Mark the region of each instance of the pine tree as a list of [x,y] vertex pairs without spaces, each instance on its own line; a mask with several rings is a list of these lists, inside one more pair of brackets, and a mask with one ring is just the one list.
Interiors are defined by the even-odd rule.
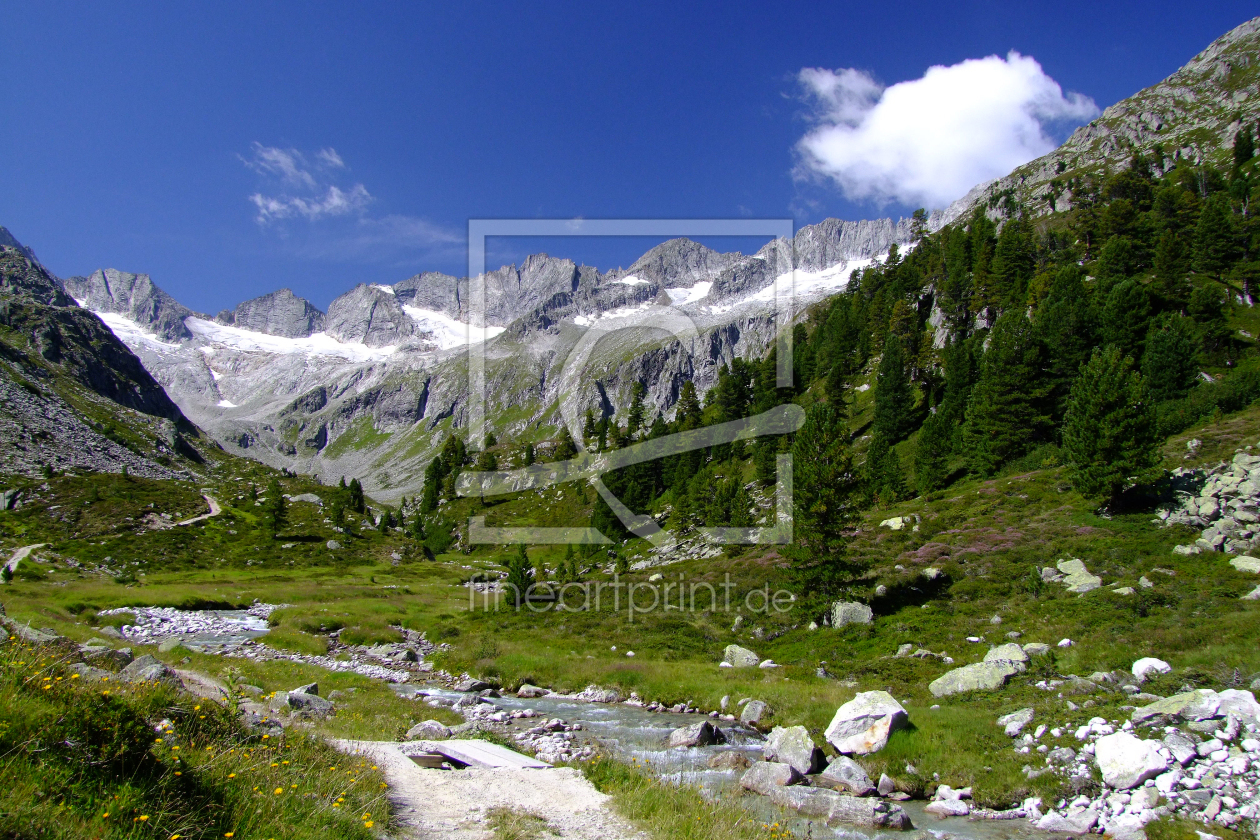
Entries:
[[794,469],[794,502],[793,543],[788,549],[799,594],[817,609],[832,601],[863,567],[863,563],[847,552],[849,535],[859,516],[857,500],[860,483],[852,462],[847,425],[828,404],[820,403],[809,407],[805,422],[796,435],[792,450]]
[[529,593],[530,587],[535,583],[536,573],[533,565],[529,559],[524,544],[518,544],[516,554],[505,563],[507,574],[504,584],[506,596],[518,610],[525,601]]
[[882,437],[890,443],[900,440],[911,427],[914,421],[914,396],[906,368],[905,358],[901,340],[896,336],[889,336],[885,346],[877,377],[872,434]]
[[1142,360],[1142,373],[1154,400],[1180,399],[1186,395],[1197,379],[1196,343],[1192,325],[1186,318],[1173,314],[1154,325],[1147,339]]
[[1050,388],[1043,371],[1045,358],[1044,349],[1022,311],[1010,311],[999,317],[990,336],[990,345],[982,360],[979,380],[973,390],[963,430],[963,439],[971,470],[980,475],[992,475],[1002,464],[1026,451],[1046,433],[1049,421],[1047,405]]
[[1210,197],[1204,204],[1195,230],[1194,247],[1194,267],[1197,272],[1219,278],[1232,260],[1234,256],[1234,234],[1228,209],[1223,196],[1219,193]]
[[921,428],[916,444],[914,465],[917,488],[922,495],[945,486],[949,473],[949,461],[952,454],[952,429],[947,418],[939,410],[927,418]]
[[567,428],[562,426],[561,428],[560,441],[555,450],[555,460],[562,461],[573,458],[577,453],[577,448]]
[[587,409],[584,416],[582,436],[586,445],[589,446],[593,443],[597,433],[596,422],[590,409]]
[[627,421],[626,434],[628,439],[633,440],[643,425],[645,417],[645,408],[644,399],[646,395],[646,387],[640,382],[636,381],[632,388],[632,399],[627,415]]
[[702,412],[699,402],[694,382],[690,380],[685,380],[682,385],[675,415],[675,423],[677,430],[681,431],[699,428],[702,424]]
[[353,478],[349,484],[348,489],[348,507],[355,512],[360,514],[364,513],[365,507],[365,501],[362,486],[357,478]]
[[530,466],[534,464],[536,460],[536,455],[532,442],[528,442],[525,447],[522,460],[523,462],[523,466]]
[[422,517],[417,515],[412,518],[410,533],[412,537],[419,542],[426,542],[426,533]]
[[1102,311],[1102,333],[1104,341],[1118,347],[1123,355],[1140,358],[1144,341],[1149,328],[1150,308],[1149,299],[1144,286],[1131,278],[1115,284],[1108,295]]
[[1051,382],[1051,399],[1055,416],[1061,417],[1066,408],[1071,383],[1097,343],[1097,330],[1080,269],[1073,264],[1058,271],[1043,302],[1036,312],[1034,324],[1038,338],[1045,344],[1049,357],[1048,371]]
[[1163,298],[1172,309],[1183,309],[1188,300],[1189,290],[1186,281],[1187,269],[1185,251],[1180,237],[1171,230],[1166,230],[1161,233],[1156,245],[1153,266],[1156,280]]
[[1132,360],[1121,355],[1119,349],[1111,345],[1095,350],[1074,386],[1063,432],[1063,448],[1071,466],[1074,485],[1083,496],[1094,501],[1115,500],[1130,480],[1142,483],[1152,480],[1158,475],[1159,456],[1155,414],[1150,396],[1142,379],[1132,368]]
[[264,511],[267,527],[274,539],[287,523],[288,517],[287,502],[283,494],[281,486],[277,479],[273,478],[269,483],[266,491],[267,497]]

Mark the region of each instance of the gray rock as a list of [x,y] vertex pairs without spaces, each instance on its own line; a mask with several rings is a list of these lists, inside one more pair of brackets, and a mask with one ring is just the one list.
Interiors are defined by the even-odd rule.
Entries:
[[216,321],[244,329],[282,337],[305,337],[322,330],[324,326],[324,313],[308,301],[295,295],[290,289],[285,288],[238,304],[234,310],[225,310],[216,317]]
[[491,683],[481,680],[473,678],[469,678],[462,681],[454,686],[454,690],[460,692],[475,692],[489,689],[494,687]]
[[287,696],[287,701],[290,708],[297,711],[311,714],[317,716],[326,716],[333,713],[335,707],[332,702],[313,693],[289,692]]
[[319,690],[318,683],[310,683],[298,687],[294,689],[290,690],[289,694],[296,694],[319,695]]
[[1260,574],[1260,559],[1248,556],[1239,556],[1230,560],[1230,565],[1239,571]]
[[802,775],[790,765],[781,762],[761,761],[753,764],[740,778],[740,785],[746,789],[766,795],[775,787],[800,784],[804,780]]
[[268,703],[268,709],[273,712],[279,713],[288,711],[290,707],[288,701],[288,692],[282,691],[277,691],[270,699]]
[[864,755],[879,751],[885,746],[891,733],[908,725],[908,716],[904,708],[886,691],[871,691],[857,694],[853,699],[839,708],[825,732],[825,738],[840,754]]
[[1001,717],[997,719],[997,725],[1004,727],[1005,734],[1009,737],[1014,738],[1028,725],[1034,720],[1035,712],[1034,708],[1024,708]]
[[880,796],[888,797],[897,791],[896,782],[886,774],[881,773],[880,779],[877,784],[877,790]]
[[850,624],[870,624],[873,619],[873,612],[869,606],[858,602],[845,602],[837,601],[832,605],[831,614],[831,626],[837,628]]
[[737,645],[732,644],[727,646],[724,651],[723,661],[734,667],[757,667],[761,661],[759,656],[750,650]]
[[331,540],[331,539],[326,542],[326,548],[330,550],[338,550],[342,548],[342,545],[336,540]]
[[122,315],[154,332],[165,342],[179,341],[192,338],[184,319],[195,314],[155,285],[148,274],[132,274],[112,269],[97,270],[88,277],[72,277],[62,281],[66,291],[88,308],[98,312],[108,312]]
[[158,651],[161,652],[166,653],[174,651],[182,647],[182,640],[178,638],[170,638],[162,641],[158,646]]
[[313,493],[304,493],[291,496],[289,501],[294,502],[310,503],[322,506],[323,503],[321,497]]
[[151,655],[145,655],[135,659],[118,673],[121,678],[130,683],[141,683],[150,682],[159,683],[177,688],[182,687],[182,683],[176,673]]
[[132,662],[133,658],[130,648],[125,648],[117,650],[108,647],[102,644],[97,645],[81,645],[79,649],[85,662],[100,667],[115,671],[125,667]]
[[963,817],[969,815],[971,810],[967,803],[959,799],[945,799],[931,802],[924,808],[925,812],[941,818],[954,817]]
[[982,661],[987,662],[1015,662],[1025,664],[1029,661],[1029,656],[1020,645],[1012,642],[989,649]]
[[1136,660],[1131,667],[1131,671],[1135,678],[1140,682],[1146,681],[1148,676],[1169,673],[1171,670],[1171,665],[1163,660],[1151,657],[1147,657]]
[[1131,716],[1134,723],[1141,723],[1161,716],[1189,721],[1207,720],[1216,717],[1220,708],[1220,697],[1216,692],[1209,689],[1200,689],[1195,691],[1173,695],[1145,706],[1134,711]]
[[1169,751],[1175,761],[1183,767],[1187,766],[1195,760],[1198,756],[1195,742],[1188,737],[1179,732],[1173,732],[1166,735],[1163,740],[1163,744]]
[[1036,823],[1036,827],[1042,831],[1081,834],[1089,833],[1098,822],[1098,812],[1092,808],[1069,810],[1066,815],[1055,812],[1047,813]]
[[444,740],[451,737],[451,729],[437,720],[426,720],[410,728],[405,735],[406,740]]
[[668,744],[670,748],[684,747],[688,748],[709,746],[715,744],[725,743],[725,736],[709,722],[705,720],[698,723],[678,728],[671,733],[668,740]]
[[100,635],[108,637],[112,639],[123,639],[121,632],[115,627],[106,625],[97,629],[97,631]]
[[109,678],[112,674],[109,671],[94,667],[84,662],[69,665],[69,673],[73,674],[77,674],[80,679],[94,681],[98,681]]
[[929,690],[934,696],[939,697],[974,691],[992,691],[1003,687],[1010,678],[1025,671],[1026,667],[1023,663],[1010,661],[999,661],[978,663],[951,670],[929,684]]
[[1083,562],[1078,559],[1060,560],[1057,564],[1058,570],[1064,575],[1063,584],[1069,592],[1083,594],[1098,588],[1103,584],[1100,577],[1090,573]]
[[752,700],[744,706],[740,716],[740,722],[749,726],[755,726],[772,715],[772,711],[768,704],[759,700]]
[[1076,758],[1076,753],[1071,747],[1058,747],[1047,752],[1046,757],[1047,761],[1050,765],[1063,766],[1067,766],[1073,763]]
[[522,684],[518,689],[516,693],[518,697],[525,698],[536,698],[546,696],[549,692],[547,689],[528,684]]
[[825,765],[825,756],[813,741],[805,727],[799,725],[788,727],[775,726],[768,735],[763,748],[763,756],[766,760],[787,763],[803,775],[818,773]]
[[847,756],[837,756],[812,782],[816,786],[845,791],[857,796],[869,796],[877,793],[876,788],[862,767]]
[[1095,758],[1106,784],[1118,790],[1127,790],[1161,774],[1168,769],[1168,762],[1159,752],[1160,742],[1141,740],[1126,732],[1117,732],[1100,738],[1095,743]]
[[748,768],[751,763],[749,759],[744,753],[732,750],[719,752],[709,760],[708,766],[714,769],[737,770],[743,770]]
[[1051,649],[1050,644],[1033,642],[1022,645],[1022,649],[1029,657],[1047,655]]
[[894,830],[903,830],[911,827],[909,818],[901,807],[876,799],[851,796],[831,790],[803,787],[778,786],[770,789],[766,795],[777,805],[797,811],[803,816],[823,819],[828,826],[851,825]]

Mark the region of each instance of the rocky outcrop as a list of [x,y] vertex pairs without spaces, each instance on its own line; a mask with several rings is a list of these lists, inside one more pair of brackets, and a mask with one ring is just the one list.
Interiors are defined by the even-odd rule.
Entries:
[[164,341],[171,342],[189,339],[193,336],[185,324],[185,318],[198,314],[181,304],[153,283],[149,275],[129,273],[110,268],[98,270],[87,277],[75,276],[62,281],[66,291],[84,307],[94,311],[119,314],[152,331]]
[[257,332],[284,337],[305,337],[324,329],[324,313],[308,301],[295,295],[290,289],[286,288],[238,304],[233,310],[225,310],[215,317],[218,322]]
[[905,708],[884,690],[858,693],[853,699],[839,708],[825,732],[825,738],[839,753],[849,755],[866,755],[882,750],[892,732],[908,726],[909,720]]
[[802,775],[817,773],[826,765],[825,756],[815,743],[804,726],[799,725],[788,727],[774,727],[768,735],[763,750],[763,756],[767,761],[787,763]]
[[417,335],[418,331],[416,321],[405,313],[395,294],[381,286],[361,284],[331,302],[325,320],[327,334],[340,341],[364,344],[370,347],[381,347],[397,345]]
[[1174,553],[1193,554],[1203,551],[1221,551],[1242,555],[1260,547],[1260,534],[1256,523],[1260,520],[1260,456],[1239,450],[1230,462],[1224,462],[1203,470],[1179,468],[1171,472],[1175,501],[1157,511],[1158,519],[1167,525],[1181,524],[1202,530],[1200,538],[1190,545],[1175,547]]

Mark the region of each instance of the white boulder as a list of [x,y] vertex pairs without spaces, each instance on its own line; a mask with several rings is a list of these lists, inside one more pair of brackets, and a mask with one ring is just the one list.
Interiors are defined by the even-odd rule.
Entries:
[[1169,769],[1168,761],[1160,752],[1160,742],[1142,740],[1124,731],[1100,737],[1095,743],[1095,756],[1105,784],[1118,790],[1128,790],[1162,774]]
[[825,732],[825,738],[839,753],[847,755],[863,755],[877,752],[885,746],[891,733],[908,725],[908,716],[904,708],[888,692],[882,691],[860,692],[850,701],[839,708]]

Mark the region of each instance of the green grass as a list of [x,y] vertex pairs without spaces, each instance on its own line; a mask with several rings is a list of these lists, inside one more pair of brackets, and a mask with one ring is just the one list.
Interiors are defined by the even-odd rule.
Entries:
[[276,739],[246,730],[223,705],[195,699],[165,687],[82,681],[68,664],[73,652],[60,646],[30,646],[10,637],[0,643],[0,777],[0,834],[7,837],[210,838],[233,837],[312,838],[372,838],[372,824],[388,824],[388,807],[380,774],[363,762],[341,755],[319,741],[294,731]]

